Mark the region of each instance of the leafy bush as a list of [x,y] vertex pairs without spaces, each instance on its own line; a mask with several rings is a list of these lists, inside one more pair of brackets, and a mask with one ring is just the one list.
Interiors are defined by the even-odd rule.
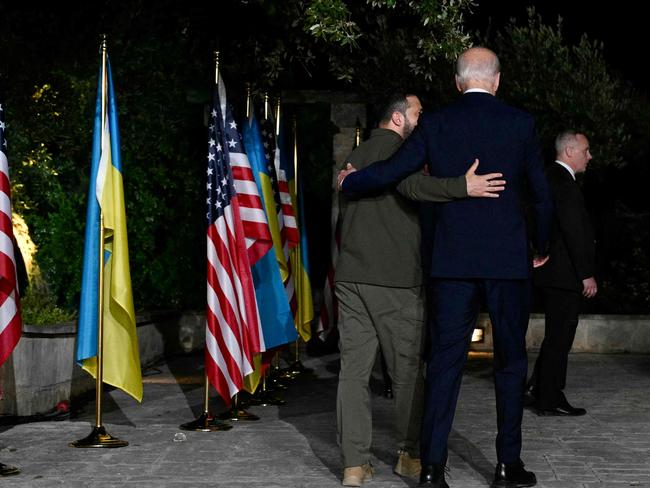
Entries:
[[76,314],[58,307],[48,292],[44,290],[37,290],[30,288],[25,296],[21,299],[21,305],[22,319],[24,324],[35,325],[45,325],[71,321],[76,318]]

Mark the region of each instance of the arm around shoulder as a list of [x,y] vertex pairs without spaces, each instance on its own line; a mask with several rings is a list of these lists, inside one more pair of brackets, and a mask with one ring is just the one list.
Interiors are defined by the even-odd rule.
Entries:
[[438,178],[425,175],[420,172],[411,175],[399,183],[397,187],[398,192],[407,198],[415,201],[446,202],[453,200],[467,197],[467,186],[465,176],[449,178]]

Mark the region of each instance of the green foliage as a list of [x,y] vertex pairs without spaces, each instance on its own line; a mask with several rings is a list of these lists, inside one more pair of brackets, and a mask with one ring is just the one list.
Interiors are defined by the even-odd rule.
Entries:
[[[205,221],[203,203],[203,164],[206,141],[203,113],[207,89],[198,103],[188,102],[188,93],[194,90],[195,64],[192,60],[178,63],[191,49],[182,35],[181,18],[172,37],[163,42],[139,31],[128,36],[116,36],[109,48],[113,72],[119,116],[132,282],[136,308],[153,307],[184,308],[201,306],[204,299],[204,243]],[[90,157],[99,57],[93,47],[99,42],[84,40],[90,55],[82,59],[66,60],[67,49],[52,52],[56,67],[48,66],[48,58],[15,75],[7,85],[6,100],[14,208],[24,216],[38,250],[36,258],[56,304],[69,311],[78,308],[90,162]],[[209,84],[209,68],[198,76]],[[115,25],[117,31],[126,32],[127,26]],[[128,24],[132,19],[127,16],[120,21]],[[161,22],[161,30],[170,27]]]
[[602,43],[590,40],[584,35],[577,45],[568,45],[563,37],[561,18],[555,27],[544,25],[540,16],[531,8],[527,24],[520,26],[512,23],[502,32],[497,34],[494,44],[502,64],[502,76],[500,94],[514,104],[531,112],[535,117],[543,146],[552,151],[554,138],[562,129],[571,128],[584,132],[590,139],[594,157],[591,167],[599,169],[609,166],[621,167],[625,163],[622,150],[630,140],[628,119],[631,97],[618,78],[613,75],[604,58]]
[[359,27],[356,23],[350,20],[350,12],[343,0],[328,0],[327,2],[321,1],[313,1],[306,10],[306,23],[305,27],[316,39],[320,39],[345,46],[349,45],[356,48],[356,41],[361,35]]
[[476,3],[472,0],[427,0],[423,1],[367,0],[365,5],[361,2],[345,2],[341,0],[310,0],[304,22],[304,29],[318,41],[323,41],[328,52],[330,69],[337,79],[353,84],[357,84],[365,91],[374,83],[383,78],[391,71],[393,81],[403,73],[409,78],[409,85],[420,85],[432,82],[437,72],[435,68],[439,62],[454,60],[461,51],[469,46],[470,39],[463,29],[463,15]]
[[47,325],[71,321],[76,318],[76,314],[63,309],[59,308],[50,294],[44,290],[36,290],[29,288],[25,297],[21,298],[21,311],[23,323],[31,325]]

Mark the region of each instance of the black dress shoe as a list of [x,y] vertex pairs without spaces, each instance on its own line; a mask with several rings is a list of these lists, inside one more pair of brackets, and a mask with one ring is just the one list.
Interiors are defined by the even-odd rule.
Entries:
[[519,461],[519,462],[511,464],[498,463],[496,467],[492,488],[522,488],[535,486],[537,482],[535,474],[529,471],[525,470],[523,462]]
[[586,410],[583,408],[576,408],[570,405],[568,401],[565,398],[559,405],[554,408],[546,409],[539,408],[537,412],[539,416],[581,416],[586,414]]
[[420,478],[418,486],[432,488],[450,488],[445,479],[445,465],[423,465],[421,471]]

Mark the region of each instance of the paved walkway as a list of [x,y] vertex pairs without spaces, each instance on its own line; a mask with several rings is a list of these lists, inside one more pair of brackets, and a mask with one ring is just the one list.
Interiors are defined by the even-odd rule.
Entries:
[[[316,378],[295,380],[285,394],[286,407],[252,407],[248,409],[262,417],[258,422],[238,422],[231,431],[209,433],[185,432],[186,441],[174,441],[179,425],[196,417],[202,411],[202,355],[176,356],[146,371],[145,398],[142,406],[116,389],[104,395],[104,423],[111,434],[130,442],[129,447],[117,449],[72,449],[67,443],[86,436],[94,419],[94,401],[75,406],[71,419],[0,426],[0,462],[21,466],[22,475],[0,478],[0,487],[136,487],[140,488],[181,487],[340,487],[341,468],[335,433],[335,396],[339,356],[304,357],[302,361],[316,372]],[[550,488],[650,487],[650,355],[572,355],[567,393],[574,405],[587,407],[588,415],[580,418],[539,417],[529,410],[524,415],[524,462],[538,475],[538,486]],[[487,487],[490,483],[494,462],[495,411],[490,358],[478,356],[468,362],[450,445],[450,487],[455,488]],[[367,486],[378,488],[416,486],[415,482],[391,474],[395,455],[391,438],[391,402],[381,396],[374,396],[375,424],[374,448],[376,476]],[[212,411],[222,411],[221,403],[213,399]],[[373,382],[373,389],[379,391],[379,382]]]

